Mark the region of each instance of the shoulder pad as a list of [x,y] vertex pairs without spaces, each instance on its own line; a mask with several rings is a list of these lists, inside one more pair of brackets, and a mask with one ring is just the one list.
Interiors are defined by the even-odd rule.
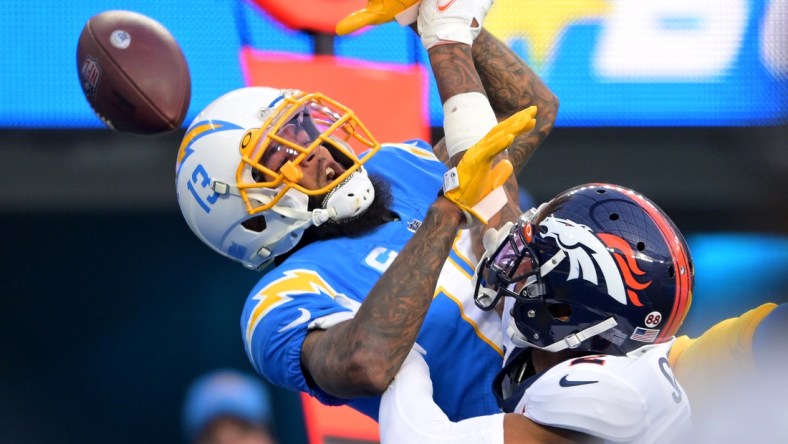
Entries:
[[[583,432],[590,435],[614,441],[629,441],[640,435],[648,424],[646,413],[646,400],[637,388],[616,374],[610,371],[606,361],[612,357],[588,357],[588,363],[569,364],[578,360],[567,361],[552,368],[530,386],[519,403],[516,411],[538,423]],[[597,358],[597,363],[591,360]]]

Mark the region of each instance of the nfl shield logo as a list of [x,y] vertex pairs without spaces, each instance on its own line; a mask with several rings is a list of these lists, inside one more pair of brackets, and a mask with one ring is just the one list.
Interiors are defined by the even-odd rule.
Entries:
[[85,95],[91,98],[95,98],[96,91],[101,75],[101,70],[97,61],[95,58],[88,56],[83,61],[80,71],[80,81]]

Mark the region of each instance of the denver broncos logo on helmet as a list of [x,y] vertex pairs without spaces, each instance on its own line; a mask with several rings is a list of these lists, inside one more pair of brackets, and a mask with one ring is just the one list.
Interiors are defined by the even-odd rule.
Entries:
[[617,250],[612,253],[614,258],[618,264],[627,286],[627,294],[630,300],[635,306],[642,307],[643,305],[636,293],[635,290],[642,290],[648,287],[652,281],[642,283],[636,280],[634,274],[643,275],[647,272],[640,269],[634,257],[634,253],[630,245],[623,239],[612,234],[600,233],[598,236],[610,249]]
[[[640,275],[644,274],[631,256],[631,248],[624,240],[613,235],[605,234],[595,235],[589,227],[569,220],[548,216],[540,224],[541,230],[547,229],[541,236],[555,239],[557,245],[566,255],[569,261],[569,272],[567,280],[582,279],[599,286],[598,273],[601,272],[608,294],[620,303],[626,305],[628,299],[635,306],[643,306],[634,290],[641,290],[649,286],[651,282],[642,283],[637,281],[633,274]],[[624,255],[617,252],[610,252],[614,249],[622,251]]]

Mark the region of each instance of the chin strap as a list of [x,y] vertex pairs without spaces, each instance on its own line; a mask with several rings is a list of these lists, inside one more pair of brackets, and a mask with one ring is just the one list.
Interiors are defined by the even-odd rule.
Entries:
[[[320,209],[312,211],[305,211],[294,208],[275,205],[270,210],[294,220],[308,221],[317,226],[327,221],[330,216],[331,212],[327,210]],[[239,197],[243,197],[242,196],[237,186],[212,179],[210,187],[218,194],[227,194]],[[254,198],[261,200],[268,197],[259,195]]]
[[507,333],[515,346],[520,347],[532,347],[551,352],[555,352],[567,349],[572,349],[577,347],[584,341],[616,326],[618,321],[611,317],[599,323],[573,334],[571,334],[560,340],[546,347],[540,347],[529,342],[525,336],[518,330],[513,322],[507,326]]

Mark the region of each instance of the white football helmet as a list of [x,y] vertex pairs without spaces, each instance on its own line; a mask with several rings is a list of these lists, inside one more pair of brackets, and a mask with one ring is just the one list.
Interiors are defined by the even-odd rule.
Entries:
[[[192,122],[180,146],[176,164],[176,185],[179,206],[189,226],[200,239],[216,251],[253,269],[260,269],[275,258],[293,248],[309,226],[354,218],[368,208],[374,198],[374,189],[362,165],[381,147],[350,109],[318,93],[307,94],[300,91],[258,87],[248,87],[229,92],[208,105]],[[298,183],[304,178],[300,165],[318,148],[327,149],[345,171],[326,170],[325,185],[318,189],[308,189]],[[324,196],[322,207],[308,210],[309,196]]]

